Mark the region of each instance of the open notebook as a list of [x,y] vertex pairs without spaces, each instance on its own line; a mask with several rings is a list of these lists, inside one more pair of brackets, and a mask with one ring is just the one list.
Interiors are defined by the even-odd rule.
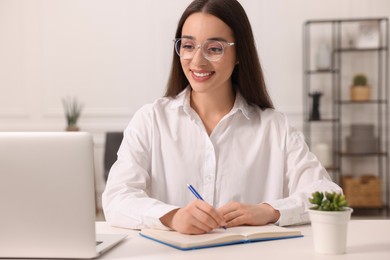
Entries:
[[0,132],[0,258],[92,258],[98,256],[121,241],[126,235],[95,234],[95,212],[94,167],[93,142],[90,134],[79,132],[75,133],[65,132],[48,133]]
[[150,229],[145,229],[141,230],[140,235],[153,240],[178,249],[183,250],[197,249],[220,246],[243,243],[271,240],[293,238],[302,236],[301,232],[298,230],[271,225],[264,226],[243,226],[224,229],[217,229],[207,234],[195,235],[188,235],[179,233],[174,231],[170,231]]

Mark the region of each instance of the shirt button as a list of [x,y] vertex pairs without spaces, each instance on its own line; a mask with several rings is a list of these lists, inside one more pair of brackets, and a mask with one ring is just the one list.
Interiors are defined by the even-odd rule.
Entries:
[[212,180],[212,176],[211,175],[207,175],[206,177],[206,181],[211,181]]

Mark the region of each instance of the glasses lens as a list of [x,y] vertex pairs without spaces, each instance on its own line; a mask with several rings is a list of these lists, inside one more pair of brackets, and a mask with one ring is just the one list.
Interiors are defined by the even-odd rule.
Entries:
[[[224,50],[225,46],[222,42],[213,40],[206,40],[202,45],[202,51],[203,55],[207,60],[212,61],[217,61],[222,58],[224,54]],[[186,38],[180,38],[175,41],[175,50],[178,56],[179,56],[183,59],[192,59],[195,53],[197,48],[199,48],[194,40]]]
[[175,50],[176,52],[181,58],[186,59],[190,59],[193,57],[196,46],[195,42],[193,40],[184,38],[180,38],[182,39],[177,39],[175,45]]
[[223,56],[224,52],[224,46],[221,42],[212,40],[204,42],[202,49],[205,58],[211,61],[216,61],[220,59]]

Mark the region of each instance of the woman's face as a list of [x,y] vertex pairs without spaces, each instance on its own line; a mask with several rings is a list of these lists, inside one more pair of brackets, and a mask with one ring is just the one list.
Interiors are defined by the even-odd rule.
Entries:
[[[230,47],[226,46],[224,49],[224,55],[217,61],[210,61],[203,56],[202,50],[198,48],[194,50],[195,53],[192,59],[186,59],[180,58],[181,62],[182,68],[193,90],[200,93],[209,93],[229,90],[230,91],[232,87],[231,82],[231,75],[236,63],[236,54],[234,45]],[[194,13],[188,17],[183,26],[182,31],[182,38],[188,38],[194,40],[197,45],[202,45],[206,40],[217,39],[222,42],[233,42],[235,41],[232,30],[220,19],[212,15],[204,13]]]

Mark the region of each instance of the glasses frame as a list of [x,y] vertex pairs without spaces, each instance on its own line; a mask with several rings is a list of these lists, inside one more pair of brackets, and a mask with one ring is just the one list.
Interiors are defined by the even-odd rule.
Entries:
[[[194,41],[196,43],[195,40],[188,38],[176,38],[172,41],[174,41],[174,48],[177,55],[182,59],[188,60],[192,59],[195,55],[198,49],[201,49],[203,57],[209,61],[213,62],[214,61],[218,61],[224,56],[225,50],[226,47],[230,47],[235,45],[235,42],[229,42],[222,40],[206,40],[202,43],[200,44],[196,44],[192,52],[193,54],[192,56],[187,58],[183,58],[180,54],[180,48],[177,47],[178,42],[182,40],[182,39],[186,39]],[[210,57],[205,52],[203,48],[206,43],[211,41],[221,43],[222,48],[222,52],[220,56],[216,59],[210,59]]]

